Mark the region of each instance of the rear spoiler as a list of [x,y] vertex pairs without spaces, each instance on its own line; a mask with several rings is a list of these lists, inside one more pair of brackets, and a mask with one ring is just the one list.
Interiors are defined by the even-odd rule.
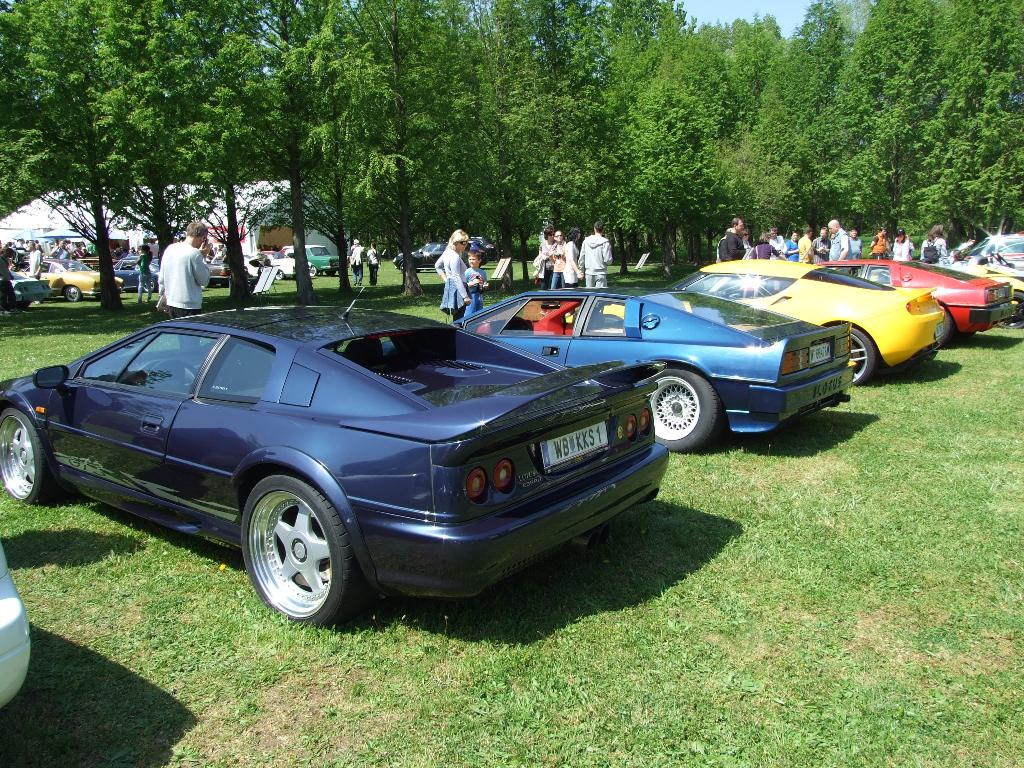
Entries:
[[556,414],[564,422],[566,406],[571,406],[571,420],[588,411],[606,407],[609,401],[621,395],[634,396],[638,389],[647,397],[655,386],[652,379],[665,367],[664,363],[654,362],[625,365],[619,362],[563,369],[539,376],[489,392],[484,396],[416,412],[372,418],[346,417],[338,423],[348,428],[391,435],[402,435],[418,441],[434,443],[471,438],[498,430],[521,426],[527,431],[543,426],[548,415]]

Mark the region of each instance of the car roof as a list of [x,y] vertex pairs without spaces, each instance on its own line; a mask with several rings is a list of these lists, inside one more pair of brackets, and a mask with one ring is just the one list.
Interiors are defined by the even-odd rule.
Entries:
[[757,259],[749,259],[720,262],[702,267],[700,271],[711,273],[748,274],[798,278],[820,267],[817,265],[779,260]]
[[396,313],[354,308],[346,321],[342,316],[343,311],[337,307],[263,307],[219,311],[174,321],[174,325],[214,330],[234,329],[255,332],[263,335],[316,346],[329,342],[397,330],[450,327],[437,321]]

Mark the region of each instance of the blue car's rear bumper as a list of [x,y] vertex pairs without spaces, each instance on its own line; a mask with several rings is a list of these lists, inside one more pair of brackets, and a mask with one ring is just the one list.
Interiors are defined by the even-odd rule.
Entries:
[[849,399],[846,392],[852,385],[854,373],[852,368],[848,367],[838,371],[833,369],[819,376],[790,385],[749,385],[745,397],[737,392],[734,397],[725,398],[730,429],[736,432],[759,432],[770,431],[789,418],[838,404]]
[[568,497],[533,499],[520,507],[460,524],[442,526],[363,508],[357,510],[361,532],[373,563],[377,585],[384,591],[416,595],[455,597],[471,596],[516,571],[550,550],[606,521],[635,504],[652,499],[657,493],[668,462],[668,452],[661,446],[654,443],[639,456],[609,467],[601,483]]

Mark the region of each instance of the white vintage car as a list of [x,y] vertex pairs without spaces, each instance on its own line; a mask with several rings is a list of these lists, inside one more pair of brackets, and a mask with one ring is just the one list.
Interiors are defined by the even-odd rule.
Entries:
[[30,654],[29,624],[23,603],[10,575],[2,546],[0,544],[0,707],[6,704],[17,694],[26,677]]

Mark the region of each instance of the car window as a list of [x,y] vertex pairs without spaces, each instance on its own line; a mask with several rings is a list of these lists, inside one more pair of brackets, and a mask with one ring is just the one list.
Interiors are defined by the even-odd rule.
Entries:
[[48,266],[48,272],[54,274],[59,274],[65,271],[63,267],[59,263],[51,262]]
[[217,338],[176,332],[165,332],[156,336],[129,364],[116,380],[120,383],[151,390],[186,395],[190,393],[198,373],[215,343]]
[[198,393],[200,397],[242,403],[255,403],[261,398],[270,374],[275,354],[273,349],[245,340],[233,337],[221,347],[204,378]]
[[103,381],[113,382],[117,381],[124,369],[139,351],[152,337],[144,336],[128,343],[87,364],[82,373],[81,378]]
[[493,335],[500,334],[510,319],[515,316],[523,302],[514,302],[506,306],[483,315],[478,315],[465,322],[465,328],[472,332],[484,335]]
[[502,330],[503,334],[537,336],[572,335],[578,309],[582,303],[581,299],[538,298],[527,301],[517,313],[509,319]]
[[801,279],[869,290],[895,290],[887,282],[881,284],[869,281],[856,276],[860,271],[860,267],[828,267],[824,269],[812,270],[805,274]]
[[624,322],[625,310],[625,302],[620,299],[601,298],[596,300],[594,306],[589,314],[583,331],[585,335],[614,336],[625,336]]
[[864,279],[870,282],[885,285],[891,285],[891,269],[887,266],[882,266],[872,265],[865,267],[863,275]]
[[307,248],[307,253],[311,255],[320,257],[324,257],[328,256],[328,249],[324,246],[312,246]]
[[733,300],[771,297],[784,290],[795,282],[794,278],[745,274],[706,273],[696,280],[686,284],[686,290]]

